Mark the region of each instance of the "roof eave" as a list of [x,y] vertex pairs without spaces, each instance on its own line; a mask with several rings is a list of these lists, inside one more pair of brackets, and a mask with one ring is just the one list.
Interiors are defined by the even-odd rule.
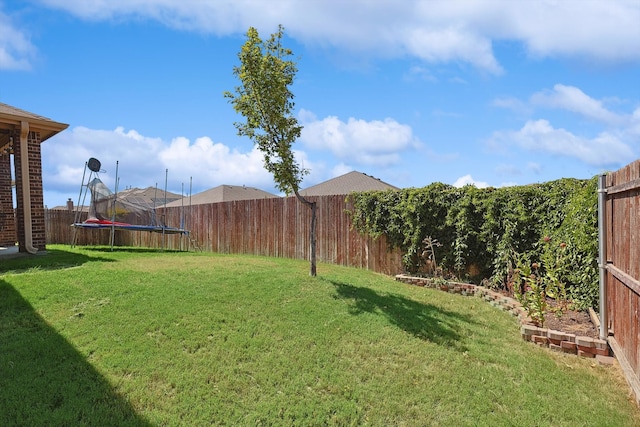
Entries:
[[48,119],[42,118],[27,117],[8,113],[0,113],[0,127],[7,128],[7,125],[17,127],[19,127],[23,121],[28,122],[30,130],[42,133],[41,134],[41,142],[43,142],[47,139],[68,128],[68,124],[56,122]]

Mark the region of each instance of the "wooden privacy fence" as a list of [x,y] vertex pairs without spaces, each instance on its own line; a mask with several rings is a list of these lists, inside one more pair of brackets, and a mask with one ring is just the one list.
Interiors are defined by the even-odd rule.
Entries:
[[[45,228],[47,244],[71,244],[73,240],[78,246],[110,245],[111,229],[107,228],[96,229],[86,228],[75,228],[71,227],[75,219],[75,213],[64,210],[45,210]],[[171,250],[184,250],[188,248],[189,239],[185,236],[167,235],[143,231],[125,231],[117,230],[114,235],[114,245],[119,246],[131,246],[157,248],[163,248]],[[80,213],[80,223],[87,218],[87,212]],[[176,219],[172,216],[170,221],[176,221],[177,226],[180,222],[180,215]],[[170,212],[175,215],[179,212]]]
[[640,314],[640,159],[615,172],[607,174],[605,179],[604,228],[606,251],[605,281],[606,315],[610,343],[636,396],[636,400],[640,401],[640,323],[638,315]]
[[[116,245],[161,248],[172,250],[192,250],[196,247],[205,251],[224,253],[249,254],[300,259],[308,259],[310,242],[309,235],[311,214],[310,209],[292,197],[236,201],[162,209],[158,211],[158,216],[165,219],[165,224],[174,227],[182,227],[190,231],[190,237],[175,235],[163,236],[159,233],[124,231],[116,231]],[[352,223],[346,211],[352,207],[344,195],[309,197],[318,204],[316,247],[318,262],[323,262],[363,268],[390,275],[402,272],[402,253],[398,250],[388,251],[385,236],[375,239],[361,235],[351,227]],[[47,243],[71,244],[72,234],[73,212],[48,210],[45,215],[46,223]],[[79,229],[77,233],[77,245],[109,245],[110,230],[89,230]]]

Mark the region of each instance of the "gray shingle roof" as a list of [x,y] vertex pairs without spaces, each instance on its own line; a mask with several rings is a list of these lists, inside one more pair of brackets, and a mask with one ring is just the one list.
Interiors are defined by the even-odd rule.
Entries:
[[[135,188],[126,189],[118,192],[118,200],[125,200],[131,203],[149,208],[159,207],[165,204],[165,191],[151,186],[143,189]],[[166,200],[167,204],[174,201],[181,199],[182,195],[166,191]]]
[[353,171],[348,173],[307,188],[298,192],[303,196],[347,195],[352,192],[374,191],[395,190],[399,188],[368,175],[357,171]]
[[215,203],[231,201],[273,198],[280,196],[252,187],[225,185],[221,185],[191,196],[191,201],[188,197],[169,203],[167,203],[166,207],[178,207],[183,206]]
[[[54,211],[69,211],[69,207],[66,205],[59,205],[47,209]],[[79,210],[78,207],[74,205],[72,211],[74,212],[78,211],[85,212],[89,212],[89,206],[80,206]]]

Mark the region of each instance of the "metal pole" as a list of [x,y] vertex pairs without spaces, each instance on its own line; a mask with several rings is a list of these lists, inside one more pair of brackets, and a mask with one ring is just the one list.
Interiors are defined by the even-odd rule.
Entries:
[[[181,198],[180,219],[180,230],[183,230],[184,228],[184,183],[182,183],[181,188]],[[180,248],[180,252],[184,250],[183,245],[183,235],[181,232],[179,235]]]
[[189,207],[187,224],[186,224],[185,228],[188,232],[190,237],[189,236],[188,243],[188,251],[190,248],[192,239],[190,233],[193,222],[192,213],[192,176],[190,177],[189,196]]
[[[84,182],[86,174],[87,166],[88,162],[85,162],[85,166],[84,170],[77,204],[73,222],[74,224],[78,223],[81,217],[81,212],[80,205],[82,196],[82,192],[84,187]],[[77,227],[73,227],[71,246],[73,248],[75,245],[77,237]],[[89,179],[92,177],[90,172]]]
[[118,175],[119,165],[119,161],[117,161],[116,164],[115,189],[113,205],[112,219],[111,230],[111,250],[112,252],[114,247],[115,233],[115,227],[116,207],[119,179]]
[[600,293],[599,298],[600,330],[600,338],[606,340],[608,336],[608,317],[607,294],[606,250],[607,250],[606,242],[605,219],[605,208],[607,191],[606,186],[606,174],[601,174],[598,180],[598,229],[599,251],[599,258],[598,262],[599,268],[599,289]]
[[164,252],[165,244],[165,236],[166,218],[167,214],[166,216],[167,207],[166,209],[167,200],[167,196],[168,176],[168,167],[165,172],[165,179],[164,200],[163,218],[162,223],[162,243],[161,247]]
[[151,223],[152,226],[157,226],[157,217],[156,204],[158,187],[158,183],[156,182],[155,186],[155,190],[153,204]]

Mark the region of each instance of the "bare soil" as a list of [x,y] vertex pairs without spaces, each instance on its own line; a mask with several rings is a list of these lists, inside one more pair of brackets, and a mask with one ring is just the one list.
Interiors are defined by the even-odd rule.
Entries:
[[599,338],[599,331],[593,323],[588,313],[583,311],[578,311],[566,310],[559,316],[550,311],[546,314],[544,327],[550,329],[557,330],[562,332],[574,334],[578,336],[587,336],[593,338]]
[[[547,303],[548,307],[545,317],[544,328],[555,330],[580,336],[586,336],[592,338],[599,338],[599,330],[592,321],[591,317],[587,311],[579,311],[564,309],[560,311],[556,309],[559,304],[554,300],[547,297]],[[514,299],[513,294],[502,290],[502,293]]]

